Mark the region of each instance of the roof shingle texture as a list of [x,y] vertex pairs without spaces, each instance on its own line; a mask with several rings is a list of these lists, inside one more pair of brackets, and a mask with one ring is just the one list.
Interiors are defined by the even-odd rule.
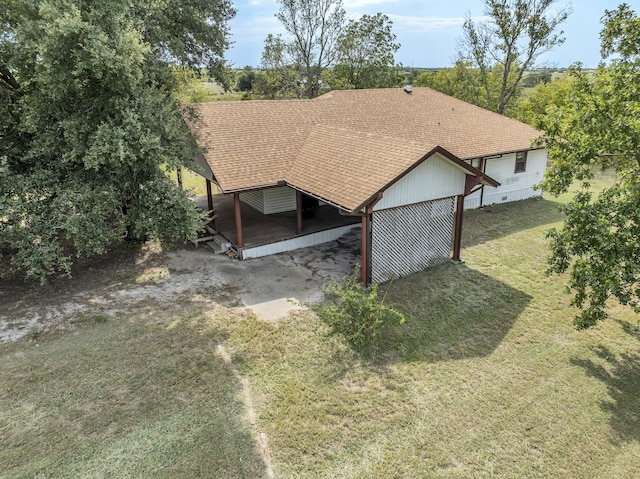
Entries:
[[282,181],[351,210],[405,172],[438,145],[461,159],[472,158],[528,149],[540,132],[525,124],[453,98],[428,88],[414,88],[411,94],[399,89],[350,90],[333,91],[312,100],[218,102],[192,105],[200,119],[189,124],[199,143],[205,150],[205,158],[222,190],[228,192],[273,185]]

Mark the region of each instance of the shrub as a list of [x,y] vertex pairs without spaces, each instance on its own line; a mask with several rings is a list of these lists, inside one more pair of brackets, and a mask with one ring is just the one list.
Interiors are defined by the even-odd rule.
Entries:
[[352,276],[344,276],[341,282],[332,282],[323,290],[329,301],[312,305],[311,309],[330,327],[329,335],[340,335],[356,349],[366,354],[372,353],[378,348],[381,332],[392,323],[402,324],[406,321],[404,315],[390,305],[384,303],[384,297],[378,298],[378,285],[375,284],[368,288],[364,287],[360,282],[360,271],[357,266]]

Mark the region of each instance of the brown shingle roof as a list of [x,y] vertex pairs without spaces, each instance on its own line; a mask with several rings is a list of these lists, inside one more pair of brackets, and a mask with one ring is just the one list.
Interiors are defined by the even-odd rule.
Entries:
[[459,158],[471,158],[528,149],[539,132],[527,125],[426,88],[413,88],[413,94],[399,89],[351,90],[333,91],[313,100],[219,102],[193,105],[201,120],[190,125],[201,147],[205,148],[205,158],[223,191],[228,192],[273,185],[283,181],[351,210],[399,176],[438,145]]
[[356,210],[361,203],[374,195],[391,180],[396,178],[422,159],[433,147],[425,149],[424,144],[345,129],[322,126],[315,126],[310,132],[291,167],[284,178],[287,183],[294,187],[319,196],[351,211]]

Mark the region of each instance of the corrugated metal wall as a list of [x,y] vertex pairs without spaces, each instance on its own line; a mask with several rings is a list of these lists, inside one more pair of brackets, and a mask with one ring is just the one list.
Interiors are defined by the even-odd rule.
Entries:
[[402,276],[448,261],[451,255],[455,218],[456,204],[455,197],[441,199],[372,212],[371,270],[373,283],[378,283]]

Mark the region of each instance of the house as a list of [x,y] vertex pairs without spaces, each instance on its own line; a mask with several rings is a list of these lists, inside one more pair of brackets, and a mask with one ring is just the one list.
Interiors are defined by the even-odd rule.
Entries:
[[[546,163],[546,151],[530,147],[539,132],[529,126],[429,89],[409,88],[333,91],[311,100],[219,102],[192,105],[200,119],[188,123],[204,154],[198,159],[209,188],[214,183],[225,195],[209,195],[210,210],[218,202],[219,218],[226,214],[235,227],[223,232],[243,260],[334,240],[359,227],[361,232],[362,273],[364,282],[380,282],[449,260],[459,260],[463,209],[522,199],[539,194],[531,187],[542,179]],[[273,220],[272,226],[259,225],[266,219]],[[270,233],[284,227],[280,236]]]

